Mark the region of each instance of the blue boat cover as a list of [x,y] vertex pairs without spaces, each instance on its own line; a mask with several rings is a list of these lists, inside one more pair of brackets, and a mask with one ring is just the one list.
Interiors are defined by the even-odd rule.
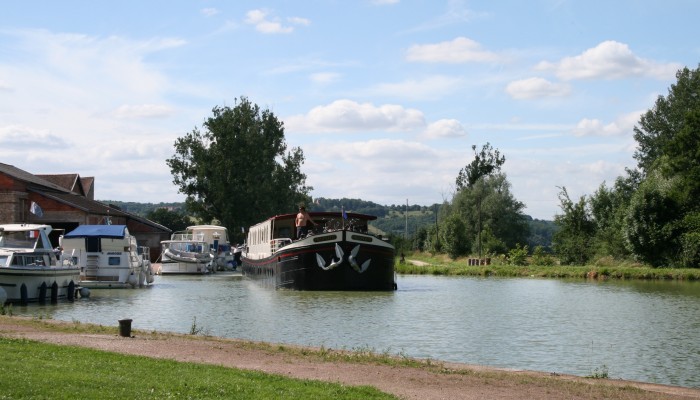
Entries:
[[125,238],[126,225],[80,225],[75,229],[63,236],[66,238],[93,237],[112,238]]

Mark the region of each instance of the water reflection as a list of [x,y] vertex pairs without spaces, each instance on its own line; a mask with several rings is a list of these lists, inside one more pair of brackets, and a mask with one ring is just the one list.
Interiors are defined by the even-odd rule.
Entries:
[[155,286],[141,290],[93,290],[93,298],[51,306],[32,305],[13,309],[16,314],[41,315],[62,320],[75,320],[115,326],[118,319],[132,318],[134,329],[172,331],[188,334],[194,325],[211,335],[284,343],[351,349],[373,349],[378,352],[402,353],[409,356],[502,367],[587,375],[605,366],[611,377],[694,387],[700,387],[700,345],[696,339],[700,333],[700,283],[652,282],[595,282],[529,279],[510,279],[414,276],[399,276],[397,292],[368,293],[275,291],[261,288],[252,282],[221,275],[190,277],[174,276],[158,277]]

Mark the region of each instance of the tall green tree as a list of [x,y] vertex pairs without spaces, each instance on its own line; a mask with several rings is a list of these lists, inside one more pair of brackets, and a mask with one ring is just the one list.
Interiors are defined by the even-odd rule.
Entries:
[[185,230],[191,223],[188,217],[179,212],[167,210],[169,209],[162,207],[153,210],[147,213],[146,218],[170,229],[174,232]]
[[595,193],[588,199],[592,219],[595,225],[595,232],[593,241],[594,255],[603,256],[612,256],[617,259],[625,259],[631,256],[628,244],[623,231],[624,220],[632,197],[639,186],[641,179],[640,172],[633,170],[627,170],[627,176],[617,178],[613,186],[609,188],[603,183]]
[[675,188],[675,197],[682,206],[682,218],[679,218],[680,232],[680,237],[678,245],[680,248],[679,265],[685,267],[700,267],[700,202],[696,199],[700,198],[700,110],[691,110],[686,114],[685,125],[667,144],[665,153],[667,158],[667,163],[663,174],[675,177],[677,184]]
[[679,225],[680,205],[673,196],[675,181],[671,179],[665,178],[657,171],[652,171],[641,184],[639,188],[632,197],[624,220],[623,231],[630,249],[637,259],[657,267],[662,266],[673,266],[679,254],[679,235],[683,235]]
[[[441,220],[446,223],[456,218],[461,220],[465,234],[462,245],[456,246],[443,242],[448,239],[441,231],[440,237],[441,245],[449,252],[463,255],[470,252],[481,256],[485,254],[504,253],[511,247],[526,242],[529,229],[526,218],[522,212],[524,205],[513,197],[510,191],[510,185],[505,175],[499,171],[505,162],[505,156],[487,142],[479,152],[473,144],[474,159],[460,170],[455,181],[457,190],[450,203],[440,209],[444,214]],[[454,222],[450,222],[454,227]]]
[[499,172],[501,167],[505,162],[505,156],[501,155],[498,149],[493,149],[491,145],[487,142],[478,153],[476,150],[476,145],[472,145],[472,150],[474,153],[474,159],[467,165],[460,170],[456,179],[456,185],[458,190],[473,186],[480,178]]
[[698,109],[688,110],[685,116],[684,124],[674,136],[666,142],[663,151],[665,163],[661,165],[664,176],[679,178],[677,196],[682,203],[686,205],[686,211],[700,210],[700,204],[697,200],[700,195],[700,105]]
[[560,206],[563,213],[555,215],[555,222],[560,229],[553,235],[553,248],[555,252],[559,257],[562,263],[569,264],[583,265],[587,263],[593,255],[592,243],[595,232],[595,225],[592,219],[589,207],[584,195],[576,202],[572,201],[565,187],[559,193]]
[[288,152],[284,134],[283,124],[269,109],[262,110],[245,97],[240,97],[234,107],[213,107],[212,115],[202,124],[202,130],[196,128],[174,142],[175,154],[166,161],[171,170],[173,181],[186,196],[186,205],[190,212],[206,221],[216,218],[235,235],[240,232],[240,227],[247,227],[275,214],[295,211],[298,204],[310,202],[309,192],[312,188],[305,185],[306,175],[301,172],[304,159],[302,148],[293,148]]
[[700,267],[700,234],[698,222],[700,211],[700,203],[696,200],[700,194],[700,87],[700,68],[693,70],[685,68],[676,73],[677,82],[671,86],[667,96],[659,96],[653,108],[641,116],[634,133],[639,146],[635,156],[645,179],[633,197],[625,219],[625,233],[629,247],[637,258],[655,265]]
[[655,161],[663,155],[665,146],[681,131],[686,123],[686,116],[689,111],[700,109],[700,68],[691,70],[686,67],[676,73],[677,82],[671,86],[667,96],[659,96],[656,101],[654,107],[643,114],[634,129],[634,137],[638,144],[637,149],[634,156],[641,170],[647,172],[652,169]]
[[465,254],[468,251],[470,243],[467,235],[465,223],[457,214],[454,214],[449,216],[443,221],[440,232],[440,242],[441,240],[443,250],[453,259]]
[[453,208],[461,217],[464,221],[472,247],[468,249],[474,254],[478,254],[480,249],[482,254],[493,253],[504,253],[519,243],[526,243],[529,230],[529,226],[523,212],[524,204],[516,199],[510,191],[510,185],[504,172],[480,178],[474,185],[458,192],[453,199]]

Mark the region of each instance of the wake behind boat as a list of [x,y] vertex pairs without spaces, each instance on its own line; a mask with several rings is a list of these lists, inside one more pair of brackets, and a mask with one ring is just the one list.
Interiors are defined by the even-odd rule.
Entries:
[[366,214],[338,212],[310,212],[310,217],[318,225],[307,236],[294,241],[296,214],[278,215],[251,227],[248,233],[246,246],[242,258],[242,270],[245,277],[255,280],[268,287],[302,290],[377,291],[387,291],[396,289],[394,270],[395,249],[391,244],[368,232],[368,222],[377,218]]
[[71,300],[75,297],[81,272],[77,266],[60,266],[48,236],[52,229],[50,225],[30,224],[5,224],[0,226],[0,297],[6,297],[6,301],[26,303],[30,301],[45,301],[48,296],[53,301],[63,298]]

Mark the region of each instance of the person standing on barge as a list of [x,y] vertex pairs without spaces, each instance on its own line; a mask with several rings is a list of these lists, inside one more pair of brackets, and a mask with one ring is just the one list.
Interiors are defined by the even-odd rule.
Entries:
[[297,239],[301,239],[308,234],[308,227],[307,225],[310,221],[313,225],[317,225],[311,218],[305,209],[305,206],[300,206],[299,211],[296,217],[295,221],[296,229],[296,233]]

